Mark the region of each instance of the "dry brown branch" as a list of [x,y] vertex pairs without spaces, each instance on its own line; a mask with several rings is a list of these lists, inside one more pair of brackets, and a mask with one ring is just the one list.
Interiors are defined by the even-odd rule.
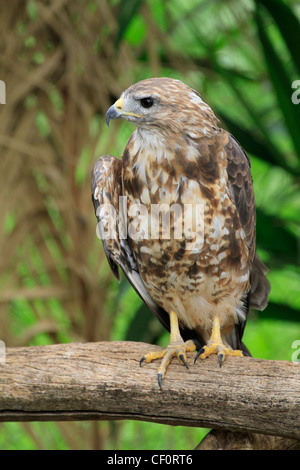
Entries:
[[[115,19],[116,11],[104,2],[99,2],[97,14],[91,15],[88,6],[60,0],[53,2],[38,2],[35,18],[30,17],[27,1],[20,4],[10,4],[1,17],[2,37],[0,44],[0,77],[6,84],[7,97],[5,106],[0,106],[0,149],[1,157],[0,192],[0,227],[10,222],[10,229],[0,231],[0,265],[1,283],[0,315],[1,339],[14,346],[22,344],[23,338],[33,337],[34,330],[26,331],[27,325],[18,325],[19,338],[11,333],[16,305],[28,311],[39,325],[48,325],[53,319],[52,300],[58,301],[63,315],[69,322],[68,339],[89,341],[109,339],[112,317],[104,316],[109,279],[105,271],[99,276],[99,269],[106,260],[95,234],[96,224],[90,196],[90,174],[93,163],[99,155],[114,150],[113,143],[105,139],[104,116],[96,132],[90,133],[90,122],[106,112],[114,96],[118,96],[124,87],[119,82],[119,62],[123,56],[122,51],[114,50],[117,23]],[[52,328],[43,331],[51,336],[57,335]],[[36,308],[39,301],[43,301],[43,308]],[[133,79],[128,77],[125,86]]]
[[163,391],[159,390],[156,377],[157,362],[140,367],[139,360],[144,353],[155,347],[143,343],[125,342],[102,342],[98,343],[75,343],[59,345],[12,348],[7,348],[6,363],[0,365],[0,421],[91,420],[109,420],[128,419],[148,421],[173,425],[197,426],[242,432],[261,433],[293,439],[300,439],[300,381],[299,366],[285,361],[269,361],[250,358],[227,358],[223,366],[219,367],[214,357],[192,364],[192,354],[189,358],[190,367],[187,371],[174,359],[163,382]]

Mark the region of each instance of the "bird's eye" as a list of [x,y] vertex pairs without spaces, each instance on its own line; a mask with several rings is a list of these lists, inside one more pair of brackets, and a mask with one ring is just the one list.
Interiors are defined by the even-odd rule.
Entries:
[[147,108],[153,107],[152,106],[154,102],[154,100],[150,97],[145,97],[147,98],[143,98],[140,100],[142,107]]

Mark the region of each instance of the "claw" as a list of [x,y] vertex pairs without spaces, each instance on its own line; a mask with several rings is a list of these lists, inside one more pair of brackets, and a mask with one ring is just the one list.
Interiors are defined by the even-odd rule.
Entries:
[[139,362],[140,366],[141,368],[142,366],[142,364],[146,359],[144,355],[140,360]]
[[213,354],[218,354],[218,362],[221,368],[226,356],[236,356],[243,357],[242,351],[238,350],[233,350],[229,347],[224,344],[221,336],[220,321],[218,315],[214,318],[212,331],[210,339],[206,345],[202,349],[198,351],[195,357],[194,364],[199,356],[203,359],[208,357]]
[[162,373],[158,373],[157,377],[160,390],[162,390]]
[[199,350],[198,350],[196,355],[194,359],[194,364],[195,364],[199,356],[205,352],[205,348],[204,347],[202,348]]
[[157,359],[162,359],[161,363],[158,369],[157,379],[160,388],[162,391],[162,381],[166,373],[168,367],[173,357],[177,357],[184,366],[188,369],[186,357],[186,352],[190,352],[195,351],[196,345],[193,340],[189,340],[184,342],[180,334],[178,320],[177,315],[172,310],[170,313],[170,328],[171,332],[170,337],[170,343],[167,348],[159,351],[151,352],[143,356],[140,361],[140,367],[143,362],[149,363]]
[[185,358],[183,354],[179,354],[179,358],[185,366],[188,370],[188,366]]
[[222,363],[224,355],[222,353],[218,355],[218,361],[221,368],[222,364]]

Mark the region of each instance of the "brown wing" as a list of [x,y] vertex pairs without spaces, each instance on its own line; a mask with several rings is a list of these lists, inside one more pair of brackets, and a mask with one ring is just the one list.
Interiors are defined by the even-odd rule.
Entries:
[[[120,248],[118,232],[119,231],[115,230],[115,237],[108,236],[107,228],[112,221],[112,216],[117,214],[118,203],[121,192],[121,170],[122,166],[120,160],[110,155],[106,155],[97,159],[92,171],[92,181],[91,186],[92,196],[92,200],[98,222],[98,235],[101,237],[106,256],[112,271],[119,281],[118,262],[120,255]],[[115,218],[116,226],[118,221],[116,216]],[[114,210],[114,214],[110,213]]]
[[228,164],[227,168],[229,185],[235,203],[238,211],[241,223],[246,235],[247,244],[249,249],[250,258],[253,264],[250,277],[251,283],[251,288],[248,301],[250,307],[260,310],[262,310],[267,306],[270,289],[270,285],[265,275],[268,269],[260,259],[256,252],[256,212],[250,161],[246,153],[233,136],[224,131],[229,142],[225,146]]
[[[133,287],[142,299],[148,306],[165,328],[169,330],[169,316],[165,311],[155,303],[147,291],[145,286],[140,276],[136,261],[127,241],[127,238],[119,238],[119,228],[124,222],[124,218],[119,211],[119,197],[122,196],[122,160],[109,155],[106,155],[97,159],[92,171],[92,182],[91,187],[93,204],[98,222],[98,230],[101,237],[107,259],[114,275],[119,280],[118,266],[120,266],[125,275]],[[107,228],[109,224],[112,231],[109,237],[107,235]],[[112,224],[112,217],[115,216],[115,224]]]

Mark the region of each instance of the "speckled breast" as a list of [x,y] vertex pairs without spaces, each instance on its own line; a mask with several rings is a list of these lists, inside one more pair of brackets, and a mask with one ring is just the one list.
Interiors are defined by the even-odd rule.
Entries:
[[183,151],[179,145],[175,151],[164,146],[163,150],[156,149],[155,158],[152,151],[146,152],[133,141],[128,142],[124,155],[123,193],[127,199],[127,214],[128,240],[137,262],[141,276],[151,296],[160,304],[171,303],[173,294],[179,295],[188,293],[204,297],[216,303],[234,287],[236,280],[244,275],[244,282],[248,283],[248,252],[243,231],[240,227],[240,222],[227,185],[226,163],[222,157],[215,161],[183,157]]

